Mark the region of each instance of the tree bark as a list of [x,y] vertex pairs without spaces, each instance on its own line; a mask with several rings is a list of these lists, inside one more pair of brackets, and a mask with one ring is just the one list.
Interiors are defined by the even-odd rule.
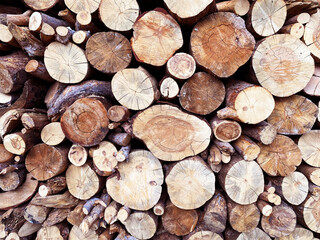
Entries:
[[216,76],[225,78],[234,74],[238,69],[241,66],[247,62],[251,56],[255,45],[255,38],[246,30],[244,20],[240,17],[232,13],[223,12],[220,12],[209,15],[196,24],[191,34],[190,43],[190,47],[191,53],[198,65],[205,69]]
[[[274,96],[281,97],[288,97],[304,89],[310,80],[315,70],[313,58],[311,56],[307,46],[301,41],[289,34],[277,34],[264,39],[257,47],[252,57],[252,66],[257,80],[261,85],[263,87],[271,92]],[[293,73],[292,69],[297,69]],[[282,1],[276,1],[281,3]]]
[[[205,121],[201,120],[195,116],[184,113],[174,106],[168,105],[155,105],[138,114],[134,120],[132,126],[134,135],[145,143],[150,151],[157,157],[162,160],[171,161],[180,160],[186,157],[200,153],[208,147],[210,141],[211,129]],[[155,132],[157,134],[151,134],[151,132]],[[177,138],[176,136],[182,136]]]
[[[182,47],[183,43],[183,39],[181,30],[179,24],[163,9],[158,8],[152,11],[146,12],[134,23],[133,28],[133,36],[131,39],[131,43],[132,49],[137,60],[140,62],[146,63],[155,66],[163,66],[169,59],[178,49]],[[152,48],[147,48],[144,46],[152,46]]]
[[118,220],[117,215],[118,212],[121,206],[120,204],[115,201],[113,201],[105,208],[104,215],[104,220],[105,220],[107,224],[112,224]]
[[33,12],[30,17],[29,22],[29,30],[33,31],[38,32],[41,30],[43,22],[44,23],[48,24],[55,29],[60,26],[68,26],[68,23],[60,19],[55,18],[48,15],[44,13],[38,12]]
[[244,135],[241,135],[238,139],[233,142],[232,144],[238,153],[242,156],[244,160],[251,161],[257,158],[260,153],[260,147],[252,140],[248,137]]
[[36,144],[39,142],[39,132],[35,130],[31,130],[23,134],[20,132],[13,133],[5,135],[3,139],[3,143],[6,150],[14,154],[21,155],[25,153],[30,149]]
[[26,177],[26,173],[25,169],[19,169],[19,170],[11,172],[9,172],[3,175],[0,175],[0,188],[4,191],[12,191],[16,189],[21,185],[24,183]]
[[243,133],[251,138],[252,138],[260,142],[265,145],[268,145],[272,143],[276,137],[277,133],[277,129],[272,125],[264,121],[261,122],[255,125],[247,125],[242,127]]
[[298,167],[298,171],[302,173],[305,177],[306,176],[309,181],[318,186],[320,186],[320,170],[319,168],[310,166],[306,164],[302,164]]
[[72,35],[75,31],[67,27],[63,26],[58,26],[56,29],[56,41],[57,41],[63,44],[67,44],[71,39]]
[[114,105],[108,109],[108,111],[107,115],[109,119],[110,120],[114,122],[122,122],[127,121],[130,116],[130,110],[127,108],[123,106],[119,105]]
[[21,117],[21,122],[24,128],[28,130],[33,129],[37,130],[41,130],[45,125],[49,124],[50,121],[48,119],[46,114],[33,112],[25,113],[23,113]]
[[71,208],[76,206],[79,202],[79,200],[71,195],[69,191],[64,192],[66,193],[56,195],[52,195],[44,197],[34,197],[31,202],[32,204],[46,207],[50,208]]
[[288,137],[282,135],[278,135],[272,143],[273,144],[267,145],[259,144],[261,150],[257,160],[260,166],[268,175],[273,176],[287,176],[296,170],[296,167],[300,165],[302,160],[302,156],[300,151],[297,145]]
[[71,210],[67,208],[57,208],[59,209],[54,209],[48,214],[47,218],[43,223],[43,225],[44,227],[51,226],[55,225],[64,221],[70,213]]
[[109,178],[106,183],[109,195],[117,202],[135,210],[149,210],[157,203],[160,198],[163,180],[163,174],[162,167],[158,159],[153,156],[150,152],[143,150],[137,150],[130,153],[128,162],[123,162],[118,164],[118,170],[120,177],[113,176]]
[[48,180],[46,183],[40,186],[38,192],[41,197],[50,196],[48,195],[53,195],[62,191],[67,188],[66,179],[67,178],[62,176],[58,176]]

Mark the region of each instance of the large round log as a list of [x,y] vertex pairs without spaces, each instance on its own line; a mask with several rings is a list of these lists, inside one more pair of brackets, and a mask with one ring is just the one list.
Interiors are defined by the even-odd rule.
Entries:
[[115,176],[108,179],[106,185],[109,194],[114,200],[132,209],[139,210],[149,210],[157,203],[160,198],[162,189],[163,179],[164,178],[161,164],[160,164],[159,160],[148,151],[144,150],[137,150],[130,153],[129,156],[128,162],[122,162],[118,164],[118,171],[120,176],[119,178]]
[[185,158],[185,159],[170,166],[166,174],[167,175],[165,180],[167,185],[168,191],[169,196],[172,203],[179,208],[184,209],[194,209],[198,208],[203,205],[212,197],[215,191],[215,176],[213,172],[199,156],[195,156],[193,157]]
[[232,13],[222,12],[218,12],[210,15],[202,19],[200,22],[196,24],[191,34],[190,45],[191,52],[196,61],[200,66],[219,77],[228,77],[234,74],[238,68],[247,62],[252,55],[255,44],[255,38],[246,30],[244,20],[240,17]]
[[271,92],[274,96],[283,97],[290,96],[302,90],[309,82],[314,72],[315,68],[314,61],[307,46],[300,40],[289,34],[276,34],[266,38],[259,44],[254,53],[252,59],[252,66],[258,81],[262,86]]
[[176,107],[169,105],[154,105],[137,115],[132,124],[134,135],[145,143],[150,151],[158,158],[163,160],[170,161],[180,160],[186,157],[195,155],[205,150],[209,145],[211,133],[211,129],[205,121],[201,120],[195,116],[187,114],[181,111]]

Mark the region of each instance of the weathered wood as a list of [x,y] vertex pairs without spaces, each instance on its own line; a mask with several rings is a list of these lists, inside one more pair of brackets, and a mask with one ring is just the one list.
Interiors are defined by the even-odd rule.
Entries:
[[114,144],[122,146],[126,146],[130,144],[132,137],[130,134],[126,133],[120,133],[112,132],[107,135],[107,139],[113,143]]
[[217,78],[207,73],[202,72],[198,72],[185,82],[180,91],[179,101],[182,107],[186,110],[196,114],[204,115],[212,113],[215,110],[221,105],[224,99],[225,95],[225,88],[222,82]]
[[[9,25],[7,24],[12,23],[13,23],[19,26],[27,26],[29,21],[29,18],[32,13],[32,10],[28,10],[23,13],[15,11],[2,14],[0,14],[0,20],[1,24]],[[8,9],[8,6],[5,6],[4,9]]]
[[0,24],[0,41],[4,43],[8,44],[15,47],[19,47],[20,46],[14,38],[10,31],[9,32],[8,26],[4,24]]
[[82,46],[83,45],[87,42],[90,37],[91,36],[89,31],[79,30],[78,31],[74,31],[76,32],[72,35],[72,38],[73,42],[77,44],[78,45]]
[[211,129],[205,121],[201,120],[195,116],[187,114],[181,111],[176,107],[169,105],[154,105],[137,115],[132,124],[134,135],[145,143],[150,151],[157,157],[162,160],[171,161],[180,160],[186,157],[200,153],[208,147],[210,141]]
[[[132,49],[137,60],[140,62],[146,63],[155,66],[160,66],[164,65],[175,52],[177,50],[182,47],[183,43],[182,33],[179,24],[163,9],[156,9],[152,11],[146,12],[134,23],[133,28],[133,36],[131,39],[131,43]],[[151,48],[147,48],[144,46],[151,46]]]
[[170,77],[166,77],[162,79],[159,84],[160,86],[160,90],[161,96],[165,99],[173,99],[177,97],[180,91],[178,83],[172,78]]
[[262,216],[261,223],[262,228],[269,236],[274,237],[280,237],[288,235],[294,231],[296,225],[297,219],[296,215],[292,208],[288,205],[283,203],[281,205],[272,207],[274,208],[270,216]]
[[[69,233],[69,228],[68,230],[67,226],[59,225],[53,225],[55,226],[51,226],[43,227],[38,231],[36,240],[56,239],[59,240],[66,240]],[[67,236],[65,236],[65,233],[67,233]]]
[[298,167],[298,171],[302,173],[303,173],[304,176],[307,177],[308,180],[314,184],[320,186],[320,170],[319,168],[310,166],[306,164],[302,164]]
[[226,89],[226,107],[222,109],[217,112],[217,116],[221,119],[229,118],[234,119],[240,121],[244,123],[255,124],[259,123],[269,117],[273,110],[275,105],[275,102],[272,95],[267,90],[262,87],[258,86],[243,81],[236,80],[228,82]]
[[0,188],[4,191],[10,191],[14,190],[24,183],[26,175],[26,173],[25,169],[18,169],[20,170],[9,172],[5,173],[7,174],[1,175],[0,176]]
[[227,206],[228,210],[228,219],[230,224],[233,229],[239,232],[249,232],[253,230],[258,226],[260,219],[260,212],[258,208],[254,203],[246,205],[241,205],[236,203],[231,200],[228,200]]
[[197,22],[203,17],[209,13],[214,11],[216,7],[215,5],[215,1],[207,0],[202,1],[195,4],[192,2],[184,0],[183,1],[175,0],[164,0],[165,5],[166,5],[170,12],[180,23],[184,24],[191,25]]
[[130,118],[130,113],[129,109],[123,106],[119,105],[112,105],[108,110],[107,115],[109,119],[110,120],[114,122],[122,122],[128,120],[129,116]]
[[19,237],[24,238],[22,237],[26,237],[32,235],[32,234],[37,232],[42,226],[41,224],[33,224],[27,221],[25,221],[25,222],[21,227],[18,232]]
[[48,45],[54,41],[55,39],[55,31],[53,27],[46,23],[43,23],[40,32],[40,38],[42,42],[46,45]]
[[105,25],[107,27],[112,30],[117,31],[128,31],[132,29],[134,23],[137,19],[139,15],[140,9],[138,4],[136,0],[118,0],[114,1],[110,0],[101,0],[99,8],[99,15],[101,20]]
[[95,206],[100,204],[101,205],[104,207],[107,207],[111,201],[111,199],[109,195],[106,196],[108,197],[104,197],[105,202],[104,200],[103,202],[100,198],[94,197],[86,201],[87,202],[83,205],[82,210],[85,215],[88,215],[93,208]]
[[28,130],[31,129],[35,129],[40,130],[46,125],[50,122],[48,119],[46,114],[33,112],[25,113],[23,113],[21,117],[21,122],[24,128]]
[[132,213],[126,221],[125,226],[128,232],[135,237],[139,239],[149,239],[153,237],[156,231],[158,222],[156,217],[153,213],[149,212],[141,212],[135,211],[137,212]]
[[86,149],[84,147],[77,144],[73,144],[69,150],[68,154],[68,158],[71,163],[76,166],[81,166],[86,163],[88,154]]
[[165,210],[166,202],[168,198],[168,195],[166,191],[162,191],[161,197],[160,198],[156,205],[153,207],[153,211],[155,215],[160,216],[162,216],[164,214]]
[[298,146],[301,152],[303,160],[308,164],[315,167],[320,167],[319,154],[320,154],[318,146],[319,145],[319,141],[317,140],[320,135],[320,131],[318,130],[311,130],[300,137],[298,142]]
[[38,144],[33,147],[28,153],[25,162],[26,167],[33,177],[40,181],[47,180],[65,171],[68,165],[68,160],[67,156],[68,150],[66,147],[54,147],[44,144]]
[[129,109],[136,110],[141,110],[146,108],[150,106],[154,101],[158,100],[160,96],[160,92],[157,88],[157,82],[155,78],[148,72],[144,68],[140,67],[138,68],[128,68],[120,71],[115,74],[111,82],[112,92],[119,103]]
[[29,22],[29,30],[38,32],[41,30],[43,22],[48,24],[55,29],[60,26],[68,26],[68,23],[60,19],[55,18],[44,13],[38,12],[33,12],[30,17]]
[[[195,156],[193,157],[189,157],[179,162],[172,164],[169,169],[166,173],[166,179],[167,189],[171,202],[176,206],[182,209],[194,209],[198,208],[203,205],[212,197],[215,191],[215,176],[212,171],[200,157]],[[188,184],[188,188],[185,188],[186,184]]]
[[181,80],[185,80],[191,77],[195,73],[196,67],[196,63],[193,57],[190,55],[186,53],[180,52],[181,53],[177,53],[168,60],[166,66],[166,70],[169,75],[176,79]]
[[255,142],[245,135],[241,135],[239,138],[232,143],[233,146],[236,150],[243,158],[244,160],[251,161],[257,158],[260,153],[260,148]]
[[43,127],[43,128],[41,131],[41,139],[45,144],[53,146],[59,145],[61,143],[65,140],[65,135],[61,127],[61,123],[59,122],[52,122]]
[[285,24],[290,24],[297,23],[306,24],[310,21],[310,17],[311,18],[309,13],[305,12],[301,12],[301,13],[289,18],[289,19],[286,20]]
[[166,204],[165,211],[163,215],[162,216],[162,224],[165,230],[169,232],[171,234],[178,236],[184,236],[188,234],[194,230],[197,224],[198,220],[198,215],[196,210],[184,210],[177,207],[170,201],[168,200]]
[[113,201],[105,208],[104,215],[104,220],[105,220],[107,224],[111,224],[117,221],[117,214],[121,206],[120,204],[115,201]]
[[46,219],[48,215],[51,210],[51,208],[43,207],[45,206],[34,205],[30,203],[25,207],[24,212],[24,218],[29,222],[35,224],[42,224]]
[[217,10],[220,12],[232,12],[240,16],[244,16],[245,15],[249,12],[250,6],[250,2],[247,0],[228,0],[226,1],[220,2],[216,4]]
[[[117,218],[120,222],[124,224],[124,223],[127,219],[131,213],[131,209],[126,206],[122,206],[119,210],[117,214]],[[155,211],[154,212],[156,215]]]
[[81,229],[77,226],[73,226],[71,229],[69,236],[69,240],[84,240],[89,239],[94,240],[98,240],[98,235],[95,231],[89,230],[90,231],[86,234],[83,233]]
[[63,83],[78,83],[85,79],[88,73],[89,69],[89,65],[86,58],[84,51],[76,45],[70,42],[65,45],[58,42],[53,42],[48,45],[44,53],[44,62],[48,72],[51,77],[56,80]]
[[242,126],[242,130],[244,134],[262,143],[263,144],[267,145],[271,144],[276,137],[277,133],[277,129],[272,125],[264,121],[261,122],[255,125],[250,125]]
[[56,41],[57,41],[63,44],[67,44],[70,41],[73,34],[74,30],[71,29],[67,27],[63,26],[59,26],[55,29],[56,31]]
[[281,135],[277,135],[274,141],[269,145],[259,144],[261,150],[257,160],[260,166],[268,175],[273,176],[287,176],[296,170],[296,167],[300,165],[302,161],[302,156],[298,146],[288,137]]
[[3,144],[0,144],[0,163],[3,163],[8,162],[14,158],[14,155],[6,150]]
[[272,125],[276,127],[278,133],[288,135],[300,135],[310,131],[314,124],[318,113],[318,108],[310,99],[298,95],[294,95],[286,98],[277,98],[275,102],[275,107],[272,113],[269,117],[267,121]]
[[97,98],[82,98],[75,101],[63,114],[61,118],[61,127],[66,137],[71,141],[82,146],[92,146],[98,144],[107,134],[109,121],[107,117],[107,109],[101,101]]
[[97,193],[100,188],[100,180],[96,173],[92,170],[88,164],[85,164],[79,167],[72,165],[69,166],[66,172],[66,179],[68,188],[71,194],[75,197],[82,200],[85,200],[90,198]]
[[83,211],[84,202],[80,202],[70,213],[67,218],[67,221],[74,226],[79,226],[86,215],[85,214]]
[[36,191],[38,187],[38,182],[37,180],[33,180],[31,174],[27,174],[25,183],[24,184],[13,191],[5,192],[0,193],[0,208],[1,210],[11,208],[19,205],[29,200],[33,195]]
[[263,193],[264,187],[264,182],[263,173],[261,169],[258,164],[254,161],[246,161],[242,159],[238,156],[233,156],[231,161],[223,166],[218,175],[218,177],[220,184],[226,192],[229,197],[235,202],[239,204],[249,204],[253,203],[257,201],[259,194]]
[[76,198],[71,195],[69,191],[64,192],[66,193],[56,195],[52,195],[43,197],[39,196],[40,197],[34,197],[31,202],[32,204],[46,207],[50,208],[70,208],[74,207],[79,203],[79,199]]
[[46,183],[40,186],[38,192],[41,197],[46,197],[44,196],[52,195],[58,193],[67,188],[66,179],[67,178],[62,176],[58,176],[48,180]]
[[[261,86],[270,91],[274,96],[281,97],[285,97],[293,95],[303,89],[309,82],[315,69],[314,65],[314,61],[307,46],[301,41],[295,37],[289,34],[275,34],[275,35],[265,38],[257,47],[252,57],[252,66],[256,77]],[[295,72],[291,70],[295,68]]]
[[39,142],[39,132],[38,132],[34,130],[30,130],[24,134],[20,132],[13,133],[5,135],[3,139],[3,143],[6,150],[14,154],[21,155],[25,153],[30,149],[36,144]]
[[300,226],[297,226],[294,231],[289,235],[283,237],[277,238],[274,239],[277,240],[287,240],[294,239],[311,240],[316,239],[318,238],[314,238],[314,236],[313,232],[307,229]]
[[43,226],[45,227],[47,226],[51,226],[55,225],[64,221],[70,213],[71,210],[67,208],[63,209],[64,208],[59,208],[57,209],[53,209],[48,215],[47,219],[43,222]]
[[72,26],[75,26],[76,20],[76,16],[67,8],[65,9],[64,9],[58,12],[58,16],[67,22]]
[[235,73],[237,69],[248,61],[252,54],[255,44],[255,38],[246,30],[244,20],[240,17],[232,13],[223,12],[219,12],[210,15],[204,18],[194,26],[190,39],[190,47],[192,55],[197,63],[203,68],[216,75],[219,77],[228,77]]
[[250,30],[257,35],[265,37],[272,35],[279,31],[279,30],[284,24],[286,19],[287,13],[286,4],[284,0],[275,1],[269,0],[259,0],[252,3],[248,16],[247,21],[247,25]]
[[130,153],[129,156],[128,162],[122,162],[118,164],[119,178],[115,176],[108,179],[106,183],[106,186],[111,197],[116,201],[132,209],[139,210],[149,210],[157,203],[160,198],[163,180],[163,174],[162,167],[158,159],[149,152],[144,150],[137,150]]

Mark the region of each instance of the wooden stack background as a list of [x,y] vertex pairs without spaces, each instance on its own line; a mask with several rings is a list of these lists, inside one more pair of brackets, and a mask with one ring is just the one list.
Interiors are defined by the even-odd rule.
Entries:
[[320,118],[318,114],[320,90],[320,8],[318,0],[230,0],[217,2],[210,0],[1,0],[0,7],[0,239],[71,239],[126,240],[130,239],[185,240],[301,239],[306,240],[319,239],[320,233]]

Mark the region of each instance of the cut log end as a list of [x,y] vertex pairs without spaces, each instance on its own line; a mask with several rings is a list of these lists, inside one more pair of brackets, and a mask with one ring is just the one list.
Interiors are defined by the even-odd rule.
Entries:
[[167,70],[170,75],[174,78],[178,79],[179,80],[184,80],[190,78],[195,72],[196,68],[196,64],[194,59],[191,55],[184,53],[177,53],[167,61]]

